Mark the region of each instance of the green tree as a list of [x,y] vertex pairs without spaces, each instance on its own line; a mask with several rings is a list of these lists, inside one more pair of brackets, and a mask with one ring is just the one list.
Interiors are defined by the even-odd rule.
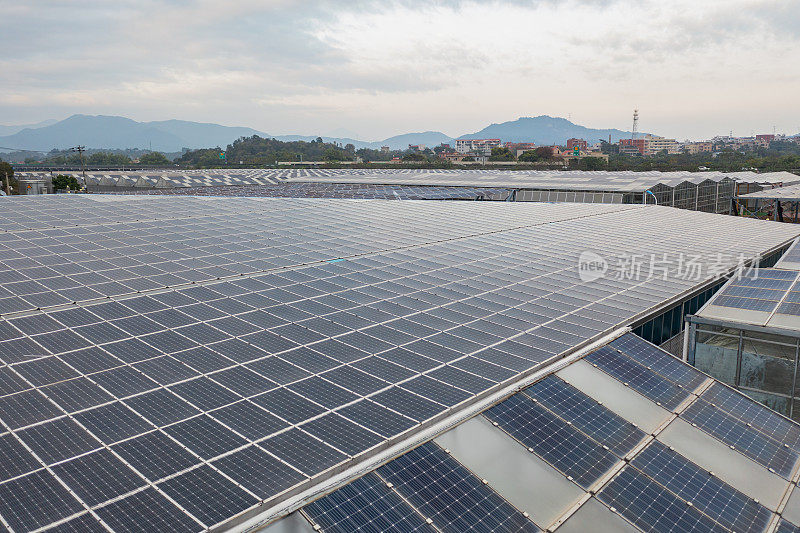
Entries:
[[344,159],[341,151],[334,148],[327,148],[323,154],[323,159],[326,161],[340,161]]
[[6,183],[8,180],[10,191],[15,195],[18,191],[17,182],[14,178],[14,170],[12,166],[8,163],[0,160],[0,182],[2,185],[2,191],[6,192]]
[[139,159],[140,163],[144,165],[168,165],[172,163],[163,153],[157,152],[152,152],[147,154],[142,155]]
[[52,183],[54,190],[64,190],[68,189],[76,191],[80,189],[80,185],[78,181],[74,176],[68,175],[59,174],[52,178]]
[[491,147],[491,154],[488,161],[513,161],[516,159],[515,154],[511,152],[508,148],[504,147]]
[[540,160],[539,154],[534,150],[526,150],[518,157],[518,161],[523,162],[536,162]]

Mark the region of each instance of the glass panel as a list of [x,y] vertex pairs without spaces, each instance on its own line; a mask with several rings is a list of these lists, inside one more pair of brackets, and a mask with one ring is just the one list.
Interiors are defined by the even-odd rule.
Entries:
[[742,355],[739,385],[747,388],[767,391],[790,395],[792,390],[796,347],[744,338],[742,348]]
[[695,357],[695,367],[717,379],[729,385],[734,385],[736,373],[738,345],[738,338],[700,331],[696,332]]

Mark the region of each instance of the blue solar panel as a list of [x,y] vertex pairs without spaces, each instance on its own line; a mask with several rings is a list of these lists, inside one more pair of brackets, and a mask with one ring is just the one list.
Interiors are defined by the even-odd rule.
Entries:
[[670,381],[639,363],[609,347],[603,347],[588,355],[584,359],[618,380],[624,383],[644,396],[670,410],[674,409],[689,396],[690,391]]
[[588,435],[598,442],[606,445],[619,456],[625,455],[647,435],[630,422],[622,418],[601,405],[596,401],[565,382],[556,376],[552,375],[521,391],[525,394],[539,401],[548,409],[561,418],[571,423],[579,430]]
[[740,392],[731,389],[720,383],[714,382],[700,397],[717,408],[742,421],[782,444],[786,444],[795,451],[800,452],[800,425],[780,415],[774,411],[754,401]]
[[728,307],[753,311],[759,311],[767,313],[774,311],[779,302],[775,300],[769,300],[731,296],[721,294],[712,299],[712,304],[723,307]]
[[636,361],[673,382],[689,389],[694,389],[706,380],[707,376],[643,339],[635,334],[630,333],[617,338],[608,345],[615,348]]
[[729,532],[727,528],[717,523],[697,509],[675,495],[663,486],[634,468],[628,467],[623,470],[597,494],[597,498],[644,531],[662,533],[715,533]]
[[370,473],[352,482],[338,490],[304,507],[304,511],[315,524],[320,526],[323,531],[350,533],[357,531],[392,532],[396,533],[415,532],[435,532],[435,528],[427,523],[424,518],[391,489],[375,473]]
[[780,475],[787,479],[791,476],[792,471],[798,459],[798,453],[783,445],[734,417],[701,399],[698,399],[682,413],[681,417],[697,426],[719,440],[766,467],[772,469]]
[[415,507],[426,517],[432,519],[433,525],[444,531],[503,531],[536,532],[540,530],[520,512],[491,489],[437,445],[430,441],[377,469],[380,477],[394,485],[395,490]]
[[531,448],[534,452],[567,476],[571,476],[582,487],[587,488],[595,482],[619,460],[613,453],[575,428],[523,394],[517,394],[484,412],[484,415],[526,447]]
[[634,458],[631,464],[684,500],[691,503],[696,508],[722,525],[734,531],[763,531],[772,518],[772,511],[733,488],[660,442],[654,440]]
[[778,527],[775,531],[775,533],[800,533],[800,526],[796,526],[796,525],[782,518],[779,523]]

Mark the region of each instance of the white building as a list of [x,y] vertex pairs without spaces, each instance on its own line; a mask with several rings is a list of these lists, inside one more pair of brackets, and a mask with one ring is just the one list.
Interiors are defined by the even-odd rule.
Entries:
[[501,139],[459,139],[455,141],[455,150],[460,153],[476,152],[482,152],[490,155],[492,147],[499,147],[502,143]]

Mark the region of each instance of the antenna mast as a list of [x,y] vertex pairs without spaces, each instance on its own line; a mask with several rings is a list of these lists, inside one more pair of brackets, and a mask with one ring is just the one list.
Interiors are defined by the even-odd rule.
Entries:
[[632,137],[632,139],[636,139],[638,131],[638,124],[639,118],[638,109],[635,109],[633,115]]

